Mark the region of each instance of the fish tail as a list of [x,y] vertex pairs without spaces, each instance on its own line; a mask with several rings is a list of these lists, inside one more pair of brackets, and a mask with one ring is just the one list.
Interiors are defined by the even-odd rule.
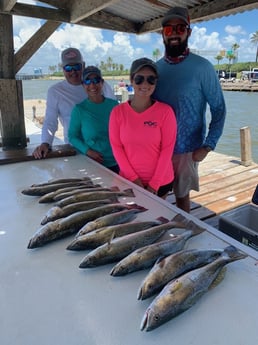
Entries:
[[129,189],[126,189],[122,192],[126,195],[125,196],[131,197],[135,197],[135,195],[132,188],[127,188]]
[[229,261],[234,261],[246,258],[247,256],[248,255],[244,253],[237,249],[235,246],[231,245],[227,247],[226,247],[223,252],[222,255],[228,257]]
[[126,208],[129,210],[134,209],[132,210],[137,210],[139,212],[143,212],[149,210],[144,207],[135,203],[130,204],[132,203],[129,204],[126,204]]
[[158,221],[162,224],[167,223],[170,221],[168,219],[162,216],[161,216],[157,218],[157,222]]

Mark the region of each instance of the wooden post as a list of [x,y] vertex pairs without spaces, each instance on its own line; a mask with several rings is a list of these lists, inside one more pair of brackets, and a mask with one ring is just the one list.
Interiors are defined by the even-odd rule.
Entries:
[[246,126],[247,127],[242,127],[240,130],[240,134],[241,152],[241,164],[245,166],[249,166],[254,162],[252,162],[251,143],[251,137],[250,128]]

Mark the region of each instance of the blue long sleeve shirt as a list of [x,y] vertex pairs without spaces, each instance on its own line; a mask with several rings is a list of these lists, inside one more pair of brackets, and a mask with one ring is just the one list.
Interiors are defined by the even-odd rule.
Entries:
[[[174,153],[181,153],[192,152],[202,146],[208,146],[214,149],[223,131],[226,113],[226,108],[223,93],[215,69],[209,61],[197,55],[190,53],[184,60],[176,64],[169,63],[163,58],[157,62],[159,77],[155,92],[153,96],[158,100],[169,104],[175,111],[177,122],[177,138]],[[210,108],[211,118],[207,130],[206,115],[207,104]]]

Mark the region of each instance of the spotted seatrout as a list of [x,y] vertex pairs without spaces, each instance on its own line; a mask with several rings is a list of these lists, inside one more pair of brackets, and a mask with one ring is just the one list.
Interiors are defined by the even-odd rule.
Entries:
[[42,246],[51,241],[76,233],[82,226],[88,222],[93,220],[100,216],[112,213],[123,210],[128,208],[128,205],[118,204],[110,204],[102,206],[97,207],[89,210],[76,212],[64,218],[61,218],[43,225],[34,235],[29,242],[28,247],[30,249]]
[[[134,233],[151,227],[162,223],[158,220],[150,221],[144,221],[132,222],[127,219],[127,223],[106,226],[92,231],[78,237],[68,245],[67,250],[73,250],[94,249],[103,244],[111,240],[112,239],[126,235],[130,233]],[[132,214],[132,218],[137,215]]]
[[123,191],[98,191],[94,192],[80,193],[76,195],[65,198],[57,202],[56,205],[57,206],[63,207],[69,204],[77,202],[94,200],[107,199],[112,199],[114,203],[114,201],[119,197],[135,197],[135,194],[134,194],[132,189],[127,189]]
[[203,232],[202,227],[197,229],[184,231],[181,235],[169,235],[173,237],[168,240],[161,241],[150,245],[139,248],[134,251],[114,266],[110,273],[111,275],[115,276],[119,276],[143,269],[147,269],[153,265],[157,259],[176,252],[182,249],[188,239]]
[[141,323],[140,328],[141,330],[150,331],[156,328],[190,308],[199,300],[202,295],[208,291],[212,284],[219,274],[222,268],[227,264],[231,262],[245,258],[247,255],[239,251],[233,246],[229,246],[224,249],[219,257],[212,262],[200,268],[198,268],[184,274],[168,283],[162,290],[158,296],[156,297],[147,309]]
[[222,250],[189,249],[191,250],[182,250],[175,253],[167,256],[157,261],[145,278],[142,282],[138,292],[137,298],[142,300],[147,298],[153,295],[161,290],[168,282],[184,273],[194,269],[200,267],[213,261],[221,254]]
[[41,226],[51,221],[57,220],[57,219],[66,217],[76,212],[81,211],[89,210],[96,207],[101,206],[112,203],[112,200],[107,199],[103,199],[103,200],[88,201],[76,203],[71,204],[63,207],[63,208],[56,206],[54,206],[50,208],[41,222]]
[[116,238],[107,243],[104,244],[91,251],[82,261],[79,266],[81,268],[85,268],[94,267],[105,264],[121,260],[123,258],[132,252],[136,249],[152,243],[161,237],[165,232],[182,225],[176,222],[167,222],[167,223],[151,227],[151,228]]

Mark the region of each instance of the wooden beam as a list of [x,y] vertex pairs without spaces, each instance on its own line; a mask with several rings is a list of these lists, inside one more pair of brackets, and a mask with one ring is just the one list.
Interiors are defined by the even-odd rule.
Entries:
[[59,26],[60,24],[59,22],[47,21],[29,40],[25,43],[23,47],[21,47],[15,55],[15,73],[17,73],[24,65],[29,59],[41,46],[51,35]]
[[60,9],[55,9],[38,6],[28,5],[29,4],[16,3],[14,7],[9,11],[1,11],[2,13],[21,16],[50,20],[61,22],[69,22],[70,18],[70,16],[68,12],[64,10]]
[[71,2],[70,13],[70,22],[72,23],[76,23],[80,21],[85,18],[86,18],[99,11],[119,1],[117,0],[99,0],[89,1],[79,0],[75,0]]
[[0,78],[7,78],[11,79],[15,77],[14,64],[14,57],[13,34],[13,27],[12,16],[3,14],[0,14]]
[[1,0],[0,3],[0,7],[1,11],[9,11],[13,8],[17,1],[15,0]]

